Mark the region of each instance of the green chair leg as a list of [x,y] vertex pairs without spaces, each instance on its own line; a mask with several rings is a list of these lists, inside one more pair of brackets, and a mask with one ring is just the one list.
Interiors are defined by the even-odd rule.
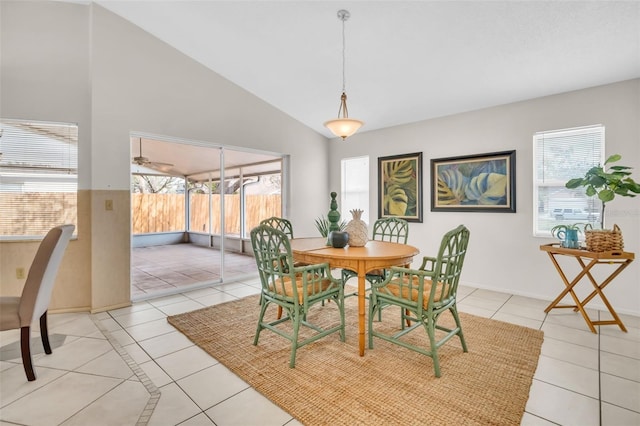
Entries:
[[457,329],[459,330],[457,334],[461,342],[461,345],[463,349],[463,352],[468,352],[466,341],[465,341],[463,333],[462,328],[457,309],[457,305],[453,305],[450,309],[451,312],[456,324]]
[[263,299],[261,304],[261,308],[256,332],[253,344],[254,346],[258,344],[259,337],[260,333],[264,327],[263,326],[263,320],[267,307],[267,302]]
[[435,338],[435,323],[429,320],[425,325],[430,343],[430,347],[431,357],[433,361],[435,376],[437,377],[441,377],[440,365],[439,361],[438,350],[437,342]]
[[293,324],[292,345],[290,360],[290,365],[289,363],[290,368],[295,368],[295,359],[297,351],[298,343],[298,338],[301,319],[301,312],[294,312]]

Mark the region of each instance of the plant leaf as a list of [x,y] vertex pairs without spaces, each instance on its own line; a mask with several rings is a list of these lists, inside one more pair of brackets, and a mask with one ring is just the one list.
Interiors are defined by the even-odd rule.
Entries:
[[609,156],[605,162],[605,165],[609,163],[618,161],[622,158],[621,155],[617,154],[612,154],[614,155]]
[[615,195],[614,191],[613,191],[609,189],[605,189],[601,191],[598,194],[599,199],[604,203],[605,203],[614,199]]
[[565,184],[566,189],[567,188],[572,189],[578,188],[580,186],[582,186],[583,179],[581,178],[574,178],[570,180]]
[[[632,167],[626,166],[611,166],[610,169],[613,170],[617,171],[630,170],[632,169]],[[628,174],[630,174],[629,172]]]

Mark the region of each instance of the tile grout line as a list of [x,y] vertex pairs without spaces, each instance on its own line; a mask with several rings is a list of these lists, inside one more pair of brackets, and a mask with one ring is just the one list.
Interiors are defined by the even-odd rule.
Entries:
[[[599,402],[598,406],[599,416],[599,425],[603,425],[603,412],[602,389],[602,369],[601,360],[602,354],[601,349],[601,332],[602,330],[600,325],[598,325],[597,334],[598,348],[598,396]],[[598,320],[602,319],[601,318],[601,312],[598,310],[597,312]]]
[[95,315],[90,315],[90,317],[94,323],[119,355],[145,387],[150,396],[145,406],[136,423],[136,426],[146,426],[150,419],[161,396],[161,392],[129,354],[96,317]]

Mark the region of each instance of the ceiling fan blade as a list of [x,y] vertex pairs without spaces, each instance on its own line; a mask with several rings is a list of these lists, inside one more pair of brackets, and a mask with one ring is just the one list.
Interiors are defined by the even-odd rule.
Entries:
[[154,162],[149,160],[149,158],[142,156],[142,139],[140,136],[139,141],[139,156],[133,157],[132,163],[137,165],[153,169],[163,172],[167,172],[173,168],[174,164],[161,162]]

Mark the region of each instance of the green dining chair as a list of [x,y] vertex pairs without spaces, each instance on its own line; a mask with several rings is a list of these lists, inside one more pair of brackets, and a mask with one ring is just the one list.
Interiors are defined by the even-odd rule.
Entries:
[[266,225],[278,230],[282,232],[290,239],[294,239],[292,223],[287,219],[275,216],[262,220],[258,225]]
[[[275,216],[262,220],[259,224],[269,226],[282,232],[290,239],[294,238],[293,232],[293,228],[292,224],[288,219]],[[281,318],[282,314],[282,307],[278,307],[277,318]],[[295,262],[293,266],[303,266],[307,264],[300,262]]]
[[[294,368],[297,349],[335,332],[339,333],[341,341],[345,341],[344,287],[342,282],[332,276],[328,263],[314,265],[294,266],[292,253],[288,236],[281,231],[266,225],[261,225],[251,230],[251,242],[261,282],[261,305],[257,328],[253,344],[257,346],[261,331],[267,329],[291,341],[290,367]],[[331,300],[336,302],[339,317],[333,324],[323,328],[318,325],[308,322],[308,314],[310,309],[317,304]],[[272,304],[281,307],[286,315],[271,321],[264,319],[267,308]],[[300,340],[299,333],[301,325],[315,331]],[[291,322],[291,328],[278,325]]]
[[[443,235],[437,257],[425,257],[419,269],[391,267],[384,281],[373,283],[371,289],[368,328],[369,349],[373,349],[373,336],[415,351],[432,358],[436,377],[441,377],[438,348],[455,336],[459,337],[464,352],[468,352],[457,309],[456,297],[460,276],[467,251],[470,232],[463,224]],[[375,330],[372,317],[383,308],[389,306],[399,306],[402,314],[401,329],[393,334],[386,334],[380,331],[380,323]],[[418,328],[425,328],[430,346],[426,348],[408,342],[404,336]],[[438,324],[439,316],[447,310],[452,314],[456,326],[450,329]],[[446,333],[440,340],[436,340],[436,329]],[[412,325],[405,328],[404,319],[416,322]]]

